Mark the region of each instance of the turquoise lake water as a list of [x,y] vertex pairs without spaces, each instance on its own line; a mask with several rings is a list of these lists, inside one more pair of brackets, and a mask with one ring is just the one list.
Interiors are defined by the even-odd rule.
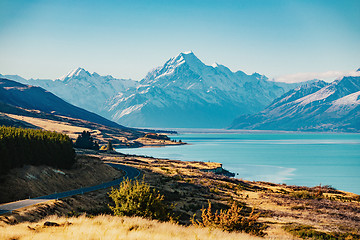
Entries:
[[337,189],[348,191],[360,194],[360,134],[321,134],[299,133],[257,133],[249,132],[245,133],[188,133],[171,136],[172,139],[179,139],[190,144],[186,145],[151,148],[125,149],[119,149],[119,151],[125,153],[188,161],[209,161],[222,163],[224,168],[236,173],[236,177],[248,180],[267,181],[278,183],[285,183],[289,185],[316,186],[320,184],[333,186]]

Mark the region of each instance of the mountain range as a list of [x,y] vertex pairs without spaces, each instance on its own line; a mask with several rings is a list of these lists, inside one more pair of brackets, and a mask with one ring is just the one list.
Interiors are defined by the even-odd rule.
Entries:
[[323,81],[319,81],[307,84],[291,90],[276,100],[264,110],[256,114],[241,116],[234,121],[231,128],[240,129],[286,130],[295,131],[329,131],[360,132],[360,76],[347,76],[328,84]]
[[26,84],[40,86],[52,92],[70,103],[101,115],[123,125],[135,127],[192,127],[223,128],[229,126],[233,119],[240,115],[255,113],[262,110],[274,100],[289,90],[300,85],[270,81],[266,76],[256,73],[249,75],[241,71],[233,72],[225,66],[217,64],[210,66],[203,63],[191,52],[184,52],[170,59],[163,65],[152,70],[139,82],[130,80],[118,79],[109,76],[101,76],[96,73],[92,74],[81,68],[72,71],[68,74],[56,80],[26,79],[16,76],[4,76]]
[[[241,71],[234,72],[225,66],[219,64],[207,65],[197,58],[193,52],[184,52],[166,61],[163,65],[153,69],[140,81],[135,81],[128,79],[117,79],[109,75],[101,76],[96,73],[91,73],[82,68],[78,68],[55,80],[43,79],[31,79],[27,80],[17,75],[0,75],[7,78],[26,84],[40,86],[62,98],[66,101],[79,107],[89,110],[123,125],[134,127],[171,128],[222,128],[229,127],[237,129],[252,129],[318,131],[360,131],[359,116],[359,77],[344,77],[331,83],[318,80],[290,84],[279,82],[270,81],[266,76],[256,73],[249,75]],[[46,103],[38,101],[41,106]],[[27,104],[31,103],[30,99]]]
[[104,105],[108,100],[119,92],[124,92],[127,88],[136,86],[139,82],[123,79],[117,79],[109,75],[105,76],[101,76],[95,72],[92,74],[80,67],[55,80],[45,79],[25,79],[17,75],[0,75],[1,77],[17,81],[24,84],[41,87],[51,92],[74,105],[96,113],[101,115],[106,116],[106,112],[103,112],[105,107]]

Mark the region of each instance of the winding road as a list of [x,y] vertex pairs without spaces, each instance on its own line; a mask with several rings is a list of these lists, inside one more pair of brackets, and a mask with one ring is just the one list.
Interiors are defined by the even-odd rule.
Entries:
[[8,203],[0,205],[0,215],[6,213],[11,212],[14,210],[44,202],[51,200],[56,200],[62,198],[68,197],[93,191],[108,188],[113,186],[118,185],[126,178],[132,179],[136,178],[140,175],[140,171],[138,169],[124,165],[109,163],[105,163],[114,168],[119,170],[123,170],[126,174],[121,178],[94,186],[81,188],[64,192],[33,198]]

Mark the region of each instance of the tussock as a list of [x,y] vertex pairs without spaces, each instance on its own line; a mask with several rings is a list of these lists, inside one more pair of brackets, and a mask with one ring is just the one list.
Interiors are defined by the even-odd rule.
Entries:
[[[75,218],[60,218],[53,216],[36,223],[32,223],[26,222],[15,225],[10,225],[0,224],[0,239],[19,239],[23,240],[32,239],[54,239],[95,239],[108,240],[121,239],[132,240],[136,239],[179,240],[200,240],[204,239],[209,240],[213,239],[216,240],[244,239],[248,240],[257,239],[264,239],[242,233],[232,233],[224,232],[218,229],[201,228],[193,226],[186,227],[167,222],[162,223],[157,221],[149,220],[137,217],[118,217],[106,215],[101,215],[93,218],[89,218],[82,216]],[[56,226],[48,227],[43,224],[48,221],[57,223],[61,226]]]

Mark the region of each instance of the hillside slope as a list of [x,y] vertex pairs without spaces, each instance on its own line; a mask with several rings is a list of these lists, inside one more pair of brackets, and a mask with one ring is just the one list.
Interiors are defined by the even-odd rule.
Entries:
[[0,78],[0,102],[13,106],[18,107],[25,109],[38,110],[45,113],[50,113],[56,115],[60,115],[84,120],[104,125],[109,127],[113,127],[121,129],[126,128],[116,123],[106,119],[98,115],[78,107],[72,105],[51,93],[47,91],[42,88],[29,85],[25,85],[8,79]]
[[95,72],[91,73],[80,67],[71,71],[67,74],[55,80],[45,79],[28,79],[28,80],[16,75],[6,75],[2,77],[9,79],[28,85],[39,86],[53,93],[68,102],[74,105],[96,113],[106,117],[107,113],[104,109],[106,102],[120,92],[126,91],[129,88],[136,87],[139,83],[136,81],[124,79],[116,79],[110,75],[102,76]]

